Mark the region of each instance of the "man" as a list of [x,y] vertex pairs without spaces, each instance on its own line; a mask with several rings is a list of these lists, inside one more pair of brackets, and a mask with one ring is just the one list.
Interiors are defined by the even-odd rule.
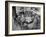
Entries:
[[40,29],[40,17],[36,12],[32,11],[24,11],[26,12],[22,11],[17,13],[16,14],[14,18],[14,20],[15,28],[13,29],[18,30],[27,30],[36,29]]

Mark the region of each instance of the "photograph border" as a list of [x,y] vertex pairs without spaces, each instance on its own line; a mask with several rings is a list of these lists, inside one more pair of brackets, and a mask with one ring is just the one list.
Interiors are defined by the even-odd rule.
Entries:
[[[13,36],[24,35],[30,35],[41,34],[45,34],[45,3],[37,2],[31,2],[19,1],[5,1],[5,36]],[[44,23],[43,28],[43,32],[41,33],[32,33],[20,34],[8,34],[8,2],[15,2],[20,3],[24,3],[31,4],[29,3],[34,4],[42,4],[43,6],[43,25]]]

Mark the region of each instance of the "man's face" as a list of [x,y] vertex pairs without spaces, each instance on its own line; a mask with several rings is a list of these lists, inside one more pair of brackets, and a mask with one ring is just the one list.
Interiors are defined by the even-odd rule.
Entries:
[[26,20],[24,21],[31,22],[35,19],[34,18],[33,12],[29,11],[26,11],[25,14],[25,18]]

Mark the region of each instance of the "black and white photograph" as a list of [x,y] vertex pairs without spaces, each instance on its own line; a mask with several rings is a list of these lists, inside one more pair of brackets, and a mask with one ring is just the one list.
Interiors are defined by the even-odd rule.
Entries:
[[15,1],[10,2],[12,1],[8,1],[7,3],[6,1],[5,8],[5,17],[6,15],[5,19],[6,17],[5,26],[5,30],[6,34],[5,32],[6,36],[9,35],[13,36],[12,35],[14,36],[15,35],[26,35],[30,34],[28,35],[39,34],[44,34],[45,32],[45,14],[44,16],[45,12],[45,4],[44,3],[32,2],[21,2],[17,1],[19,2]]
[[40,22],[41,16],[39,10],[40,12],[40,8],[38,7],[25,7],[13,6],[12,9],[13,10],[12,13],[12,19],[13,17],[12,24],[12,30],[31,30],[36,29],[40,29]]

